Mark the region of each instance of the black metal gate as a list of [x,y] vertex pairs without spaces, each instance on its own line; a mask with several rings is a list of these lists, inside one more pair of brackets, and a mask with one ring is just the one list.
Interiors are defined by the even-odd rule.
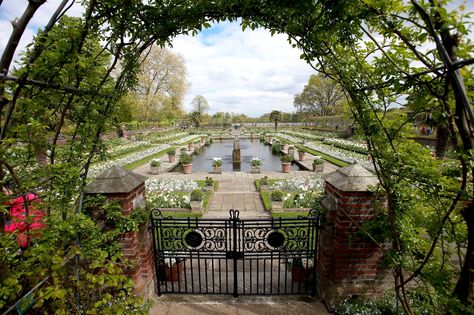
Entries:
[[231,294],[236,297],[240,295],[265,295],[306,294],[315,295],[316,285],[316,258],[318,239],[318,228],[319,216],[316,210],[311,210],[306,217],[267,219],[239,219],[239,210],[230,210],[230,219],[207,219],[163,217],[159,209],[153,209],[151,216],[151,226],[153,234],[155,260],[158,283],[158,296],[163,293],[184,294]]

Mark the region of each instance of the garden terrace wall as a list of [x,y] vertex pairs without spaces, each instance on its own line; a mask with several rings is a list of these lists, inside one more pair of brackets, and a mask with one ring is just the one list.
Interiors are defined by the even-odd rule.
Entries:
[[366,222],[373,221],[378,210],[375,205],[384,204],[384,200],[378,200],[373,192],[368,191],[368,186],[377,184],[377,178],[358,164],[353,164],[327,175],[325,185],[325,199],[322,206],[327,210],[323,229],[320,234],[317,266],[318,270],[318,290],[324,301],[328,304],[335,304],[348,297],[367,295],[380,295],[388,283],[388,271],[383,265],[384,251],[383,244],[376,243],[361,230],[361,226]]

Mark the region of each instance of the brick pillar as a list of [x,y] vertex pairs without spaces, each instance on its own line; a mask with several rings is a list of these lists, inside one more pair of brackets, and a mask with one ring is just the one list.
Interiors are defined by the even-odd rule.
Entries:
[[376,214],[375,204],[380,204],[372,192],[368,191],[368,185],[377,185],[378,181],[374,175],[356,163],[327,175],[325,185],[325,198],[323,205],[327,211],[325,227],[320,231],[318,258],[318,291],[323,300],[328,304],[334,304],[345,298],[355,296],[380,294],[383,290],[383,285],[387,277],[387,270],[382,266],[383,252],[379,245],[373,241],[360,231],[360,226],[365,222],[373,220]]
[[[106,196],[108,200],[120,202],[123,208],[122,213],[125,217],[131,215],[135,209],[140,208],[145,209],[145,183],[146,177],[134,173],[126,170],[118,166],[115,166],[99,175],[96,180],[86,187],[87,194],[102,194]],[[152,236],[146,224],[142,224],[138,231],[126,233],[117,240],[121,245],[124,257],[133,263],[133,267],[125,271],[134,282],[134,290],[138,295],[147,296],[154,291],[154,282],[155,274],[154,269]]]

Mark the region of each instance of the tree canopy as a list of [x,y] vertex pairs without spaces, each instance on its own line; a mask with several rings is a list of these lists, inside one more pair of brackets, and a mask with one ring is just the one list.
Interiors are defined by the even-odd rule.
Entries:
[[319,75],[311,75],[302,92],[294,96],[294,107],[300,112],[314,114],[318,116],[330,116],[342,114],[346,111],[344,107],[347,106],[347,102],[341,87],[333,79],[325,77],[321,74]]

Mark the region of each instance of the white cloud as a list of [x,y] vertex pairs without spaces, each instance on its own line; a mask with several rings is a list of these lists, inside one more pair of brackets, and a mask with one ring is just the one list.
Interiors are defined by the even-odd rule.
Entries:
[[289,112],[294,111],[293,102],[294,94],[301,92],[309,77],[314,71],[305,61],[299,59],[301,52],[291,47],[284,35],[271,36],[269,31],[262,29],[242,31],[238,23],[220,23],[194,37],[188,36],[180,36],[173,40],[173,50],[181,54],[185,59],[188,72],[188,79],[192,85],[185,98],[185,109],[191,109],[190,103],[195,95],[203,95],[208,101],[210,105],[210,112],[224,111],[242,113],[252,116],[258,116],[276,109]]
[[[22,37],[15,52],[14,59],[18,61],[20,54],[24,51],[27,44],[29,44],[39,28],[43,28],[49,21],[51,15],[55,12],[61,1],[57,0],[51,0],[42,5],[33,16]],[[0,52],[3,52],[10,36],[12,29],[11,21],[21,17],[28,4],[28,1],[10,0],[4,0],[1,5],[0,12]],[[72,16],[80,16],[84,10],[77,1],[66,14]]]

